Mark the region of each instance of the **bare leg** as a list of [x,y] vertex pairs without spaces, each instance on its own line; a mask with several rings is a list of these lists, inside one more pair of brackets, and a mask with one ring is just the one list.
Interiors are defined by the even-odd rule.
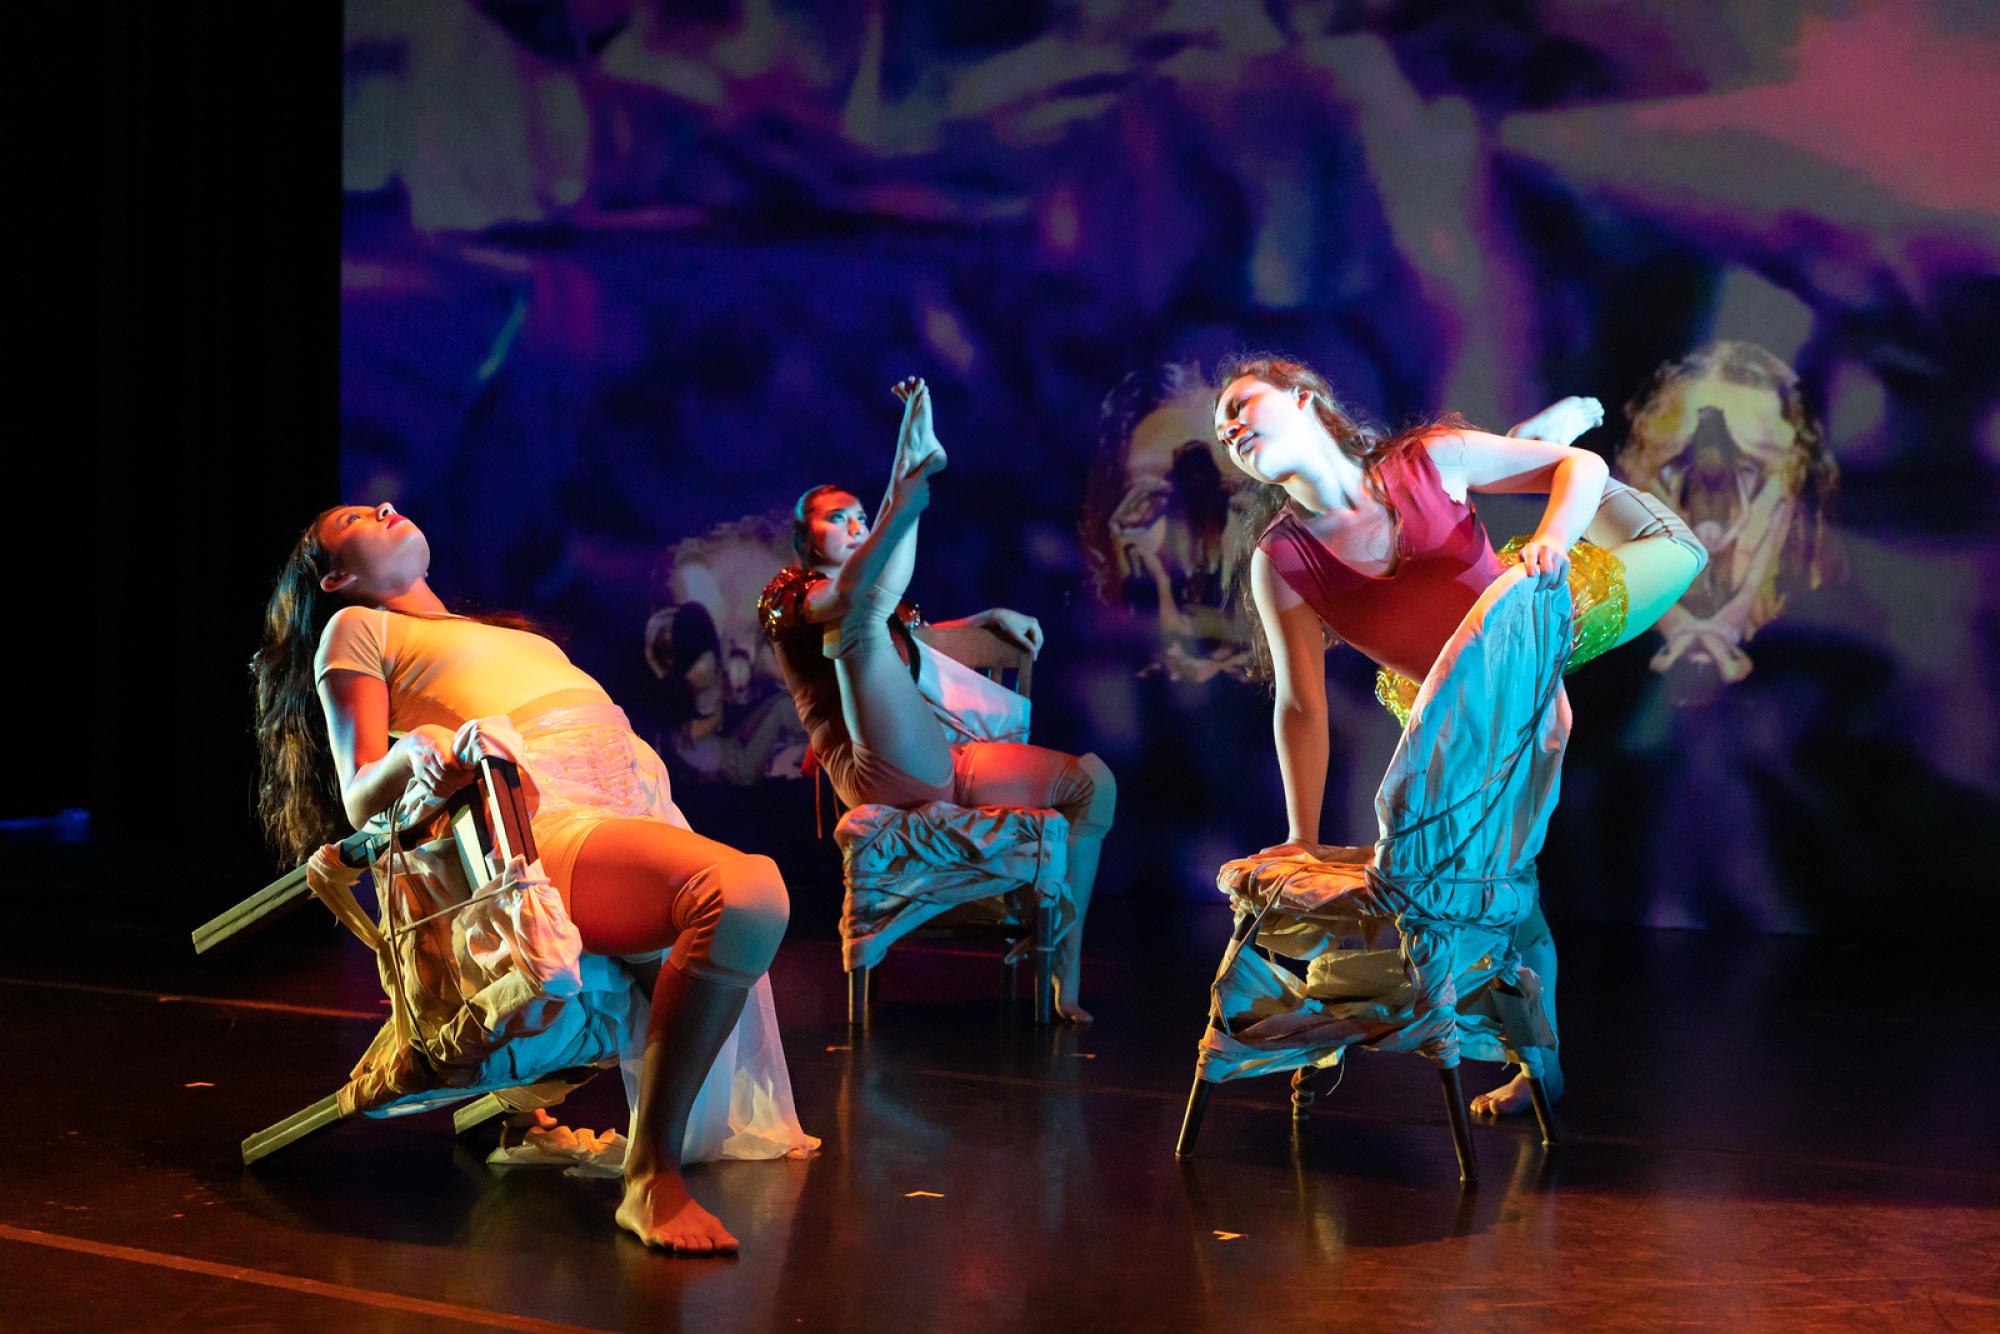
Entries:
[[748,994],[747,989],[691,977],[675,966],[662,967],[654,987],[650,1023],[642,1063],[635,1133],[626,1157],[624,1193],[615,1220],[649,1245],[686,1253],[729,1253],[738,1250],[738,1239],[690,1195],[681,1173],[680,1153],[692,1104],[721,1046],[734,1027]]
[[[892,391],[904,404],[905,410],[899,433],[890,482],[877,513],[877,524],[887,523],[895,507],[895,480],[918,470],[927,479],[944,470],[949,460],[935,433],[933,412],[927,385],[918,377],[910,377],[892,387]],[[876,581],[900,590],[906,589],[913,574],[917,540],[917,525],[914,518],[893,544],[884,569]]]
[[978,743],[966,747],[964,789],[957,795],[968,804],[1055,808],[1067,817],[1071,831],[1067,842],[1068,880],[1075,906],[1074,918],[1058,949],[1055,964],[1058,1012],[1072,1022],[1092,1022],[1092,1016],[1079,1005],[1083,928],[1098,869],[1103,841],[1115,816],[1116,782],[1109,768],[1094,753],[1078,757],[1039,746],[1007,743]]
[[744,854],[680,828],[649,820],[619,819],[598,824],[580,847],[565,898],[587,951],[616,956],[674,948],[669,963],[632,965],[635,977],[652,983],[650,1016],[618,1223],[651,1245],[688,1253],[734,1252],[738,1240],[689,1193],[681,1173],[681,1156],[693,1102],[740,1014],[751,985],[766,970],[784,930],[788,909],[782,878],[769,858]]
[[927,501],[929,477],[944,466],[945,456],[933,432],[927,386],[908,380],[895,389],[906,405],[891,489],[870,540],[849,559],[862,567],[840,574],[852,583],[846,613],[827,630],[826,654],[835,661],[843,714],[850,736],[859,745],[922,782],[943,787],[952,781],[952,761],[949,743],[896,648],[888,622],[903,597],[914,568],[919,518]]
[[1659,498],[1612,479],[1608,481],[1596,514],[1584,534],[1586,538],[1617,556],[1624,565],[1628,605],[1625,626],[1613,644],[1624,644],[1652,627],[1685,593],[1707,563],[1706,550],[1681,518]]

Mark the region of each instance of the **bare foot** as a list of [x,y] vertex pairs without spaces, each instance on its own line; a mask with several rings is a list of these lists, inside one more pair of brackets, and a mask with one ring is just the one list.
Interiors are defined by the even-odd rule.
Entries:
[[677,1171],[667,1169],[646,1177],[627,1177],[624,1196],[615,1216],[619,1225],[636,1234],[647,1245],[685,1254],[736,1254],[739,1240],[689,1194]]
[[912,376],[892,387],[892,391],[906,406],[898,440],[895,476],[931,476],[944,471],[949,458],[935,434],[933,413],[927,385],[921,378]]
[[1518,438],[1541,439],[1566,446],[1586,432],[1602,424],[1604,417],[1603,405],[1595,397],[1571,396],[1560,400],[1511,430],[1510,434]]
[[1055,1011],[1064,1021],[1080,1024],[1094,1023],[1094,1017],[1068,996],[1076,990],[1076,984],[1072,982],[1066,984],[1060,974],[1055,980]]
[[1526,1075],[1517,1073],[1508,1083],[1470,1100],[1470,1109],[1475,1115],[1498,1116],[1517,1114],[1532,1109],[1532,1099],[1529,1080]]

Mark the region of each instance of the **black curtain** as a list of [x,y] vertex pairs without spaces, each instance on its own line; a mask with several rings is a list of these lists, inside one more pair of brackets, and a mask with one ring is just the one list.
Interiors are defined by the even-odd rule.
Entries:
[[[251,817],[254,764],[246,675],[272,573],[306,518],[337,498],[342,8],[330,0],[301,3],[103,4],[92,14],[51,6],[38,33],[16,29],[34,147],[20,199],[43,233],[16,253],[40,322],[20,332],[18,401],[38,405],[20,440],[29,468],[27,504],[6,524],[23,625],[10,666],[14,710],[1,816],[87,807],[97,850],[161,850],[164,840],[233,868],[263,862]],[[79,311],[95,314],[90,336],[61,333]]]

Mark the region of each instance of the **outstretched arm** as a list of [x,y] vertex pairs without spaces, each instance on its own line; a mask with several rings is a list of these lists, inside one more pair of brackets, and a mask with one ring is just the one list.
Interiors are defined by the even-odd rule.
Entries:
[[1438,432],[1424,442],[1447,490],[1461,495],[1468,491],[1503,493],[1546,492],[1550,498],[1537,529],[1522,549],[1522,566],[1546,588],[1558,586],[1567,575],[1568,550],[1582,534],[1598,508],[1609,473],[1608,465],[1596,454],[1552,441],[1504,436],[1467,429]]
[[1037,618],[1006,608],[991,608],[965,617],[930,622],[931,627],[939,629],[972,628],[987,628],[1003,639],[1027,650],[1033,655],[1038,655],[1044,641],[1043,631]]
[[898,547],[915,528],[929,501],[928,478],[919,471],[915,476],[906,474],[892,482],[889,501],[879,522],[842,565],[836,577],[817,583],[808,593],[802,606],[806,620],[816,623],[832,621],[846,614],[855,593],[883,581],[891,561],[899,557]]
[[1252,596],[1272,656],[1275,688],[1273,730],[1285,795],[1288,844],[1318,843],[1329,752],[1325,690],[1325,638],[1318,615],[1283,580],[1261,549],[1252,555],[1249,577]]
[[815,587],[807,596],[803,611],[808,621],[826,622],[846,614],[856,591],[886,582],[906,587],[914,566],[916,524],[929,499],[929,476],[945,467],[946,457],[935,436],[928,387],[919,377],[909,377],[891,388],[905,406],[889,485],[876,516],[875,526],[843,565],[837,577]]

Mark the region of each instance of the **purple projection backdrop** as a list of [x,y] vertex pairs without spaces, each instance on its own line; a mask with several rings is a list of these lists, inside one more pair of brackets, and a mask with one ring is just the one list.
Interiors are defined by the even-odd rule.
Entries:
[[[1218,539],[1238,487],[1207,438],[1208,367],[1240,347],[1278,348],[1317,364],[1361,411],[1389,424],[1448,407],[1497,429],[1568,392],[1602,397],[1611,419],[1582,442],[1681,507],[1718,555],[1663,628],[1571,678],[1579,726],[1543,873],[1557,915],[1664,925],[1860,931],[1894,901],[1990,915],[1999,845],[1996,617],[2000,176],[1993,171],[2000,30],[1981,5],[1770,3],[1730,13],[1672,3],[823,5],[762,0],[350,0],[347,21],[342,380],[344,500],[393,499],[431,533],[441,592],[549,618],[661,749],[703,830],[780,854],[792,876],[831,872],[797,765],[802,740],[751,623],[750,600],[783,552],[782,513],[805,486],[830,479],[878,495],[894,435],[893,378],[929,376],[954,464],[937,489],[913,594],[935,616],[1005,604],[1040,616],[1050,635],[1037,683],[1037,739],[1106,756],[1123,790],[1102,892],[1202,898],[1218,862],[1284,834],[1264,691],[1244,678]],[[1395,729],[1351,650],[1331,657],[1334,752],[1326,835],[1364,842]],[[1486,503],[1496,538],[1528,527],[1532,509]]]

